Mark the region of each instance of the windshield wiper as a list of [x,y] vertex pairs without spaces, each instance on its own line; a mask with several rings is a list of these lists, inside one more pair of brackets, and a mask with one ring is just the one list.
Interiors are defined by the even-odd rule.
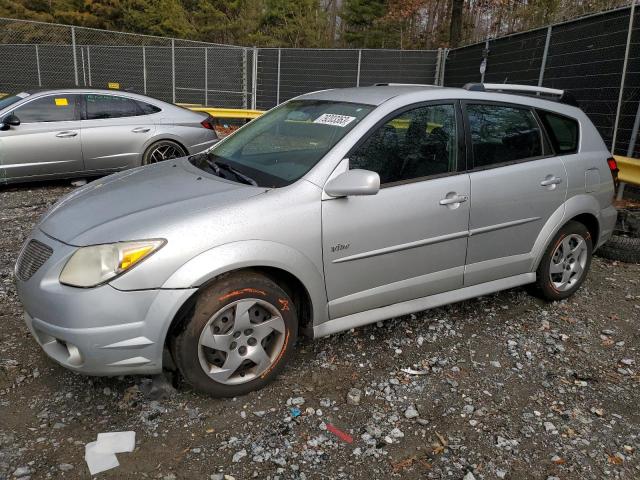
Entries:
[[198,154],[190,156],[189,159],[198,160],[204,160],[214,174],[222,178],[227,178],[220,172],[223,170],[232,174],[241,182],[245,184],[256,186],[258,185],[256,181],[250,177],[238,171],[238,170],[223,162],[211,160],[206,154]]

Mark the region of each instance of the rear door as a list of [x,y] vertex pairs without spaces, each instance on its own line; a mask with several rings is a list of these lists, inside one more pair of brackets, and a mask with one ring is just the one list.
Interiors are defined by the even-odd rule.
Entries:
[[470,233],[465,274],[465,285],[471,285],[528,272],[531,266],[533,245],[541,230],[555,211],[563,205],[567,192],[567,174],[561,158],[554,156],[533,110],[527,106],[489,102],[469,102],[463,102],[467,136],[468,150],[471,154],[470,180],[472,193],[469,229]]
[[[123,95],[107,93],[92,93],[84,95],[84,114],[82,122],[82,145],[85,165],[87,170],[92,171],[115,170],[139,165],[147,142],[153,137],[156,127],[154,122],[155,114],[154,107]],[[144,105],[148,105],[152,109],[145,109]]]
[[0,177],[14,180],[48,176],[62,176],[83,171],[83,161],[80,137],[80,124],[78,108],[78,96],[60,93],[39,97],[22,104],[10,112],[17,116],[21,124],[0,132]]
[[411,107],[392,115],[371,131],[369,136],[349,154],[349,167],[375,171],[381,176],[381,189],[376,195],[326,199],[322,201],[323,251],[327,292],[329,299],[329,316],[334,318],[462,287],[469,214],[469,177],[458,163],[462,158],[458,133],[462,129],[456,104],[444,102]]

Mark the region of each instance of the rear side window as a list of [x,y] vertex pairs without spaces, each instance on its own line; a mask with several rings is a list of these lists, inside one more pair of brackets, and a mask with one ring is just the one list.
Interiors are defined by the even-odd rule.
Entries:
[[499,105],[477,104],[467,104],[465,109],[469,125],[473,151],[474,168],[485,167],[537,157],[543,155],[542,137],[540,129],[531,109]]
[[58,122],[65,121],[72,121],[77,119],[76,112],[76,106],[77,96],[61,94],[59,95],[54,95],[38,98],[19,107],[13,112],[22,123]]
[[152,114],[160,112],[161,110],[160,108],[150,104],[140,101],[136,101],[136,103],[144,115]]
[[578,122],[572,118],[544,111],[538,111],[539,118],[540,117],[549,136],[555,152],[559,154],[567,154],[576,153],[578,149],[579,129]]
[[86,105],[87,119],[91,120],[96,119],[104,119],[128,117],[141,115],[142,113],[135,100],[123,97],[113,95],[91,94],[86,94]]

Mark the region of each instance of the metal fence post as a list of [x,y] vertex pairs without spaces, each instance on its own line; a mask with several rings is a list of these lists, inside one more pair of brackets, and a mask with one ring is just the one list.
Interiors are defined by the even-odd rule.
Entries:
[[205,96],[205,106],[209,106],[208,99],[208,48],[204,47],[205,60],[204,71],[204,76]]
[[615,149],[617,137],[617,133],[623,97],[625,81],[632,35],[636,2],[637,1],[633,0],[631,7],[625,53],[618,100],[614,125],[611,148],[611,153],[615,154]]
[[92,78],[91,67],[90,50],[90,46],[88,46],[86,47],[87,51],[87,64],[88,78],[89,86],[92,86]]
[[545,72],[548,53],[551,38],[552,34],[552,27],[551,25],[547,27],[547,31],[544,49],[543,55],[541,63],[538,82],[538,86],[542,86],[544,77],[544,72]]
[[71,27],[71,35],[73,54],[74,71],[75,81],[75,85],[78,86],[79,84],[78,68],[77,61],[76,44],[75,27]]
[[434,78],[434,84],[436,85],[440,85],[440,71],[442,63],[442,48],[438,48],[437,52],[436,61],[436,66]]
[[176,104],[176,94],[175,73],[175,39],[171,38],[171,47],[172,69],[172,102]]
[[281,62],[281,48],[278,48],[277,72],[277,79],[276,100],[276,104],[277,106],[280,102],[280,84]]
[[37,68],[38,86],[40,87],[42,86],[41,75],[40,65],[39,52],[39,47],[36,43],[35,47],[36,63]]
[[359,87],[360,85],[361,65],[362,53],[362,49],[359,49],[358,52],[358,56],[357,73],[356,86]]
[[87,85],[86,76],[85,63],[84,54],[84,50],[81,46],[80,48],[81,58],[82,68],[83,82],[83,86],[85,86]]
[[243,102],[243,109],[247,109],[248,103],[248,96],[247,73],[247,48],[242,48],[242,80]]
[[257,83],[258,61],[258,50],[254,45],[253,50],[252,73],[252,94],[251,107],[254,111],[256,109],[257,101]]
[[485,42],[485,48],[483,52],[483,59],[480,67],[481,75],[481,83],[484,83],[485,74],[488,62],[489,50],[489,39],[487,38]]
[[146,47],[142,45],[142,50],[143,70],[143,91],[145,95],[147,92],[147,81],[146,60]]
[[440,74],[440,81],[439,85],[444,87],[445,79],[445,74],[448,57],[448,54],[450,50],[449,48],[444,48],[443,51],[443,59]]

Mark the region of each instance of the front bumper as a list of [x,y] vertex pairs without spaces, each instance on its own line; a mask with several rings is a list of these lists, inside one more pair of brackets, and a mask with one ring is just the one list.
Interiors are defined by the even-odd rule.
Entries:
[[32,334],[48,356],[65,367],[78,372],[94,375],[151,374],[161,372],[165,337],[169,327],[178,310],[196,289],[163,289],[128,291],[118,290],[108,284],[88,289],[70,287],[60,284],[58,280],[61,270],[76,248],[52,239],[35,229],[28,241],[34,238],[53,248],[53,254],[28,280],[22,281],[16,276],[17,291],[25,310],[25,321]]

